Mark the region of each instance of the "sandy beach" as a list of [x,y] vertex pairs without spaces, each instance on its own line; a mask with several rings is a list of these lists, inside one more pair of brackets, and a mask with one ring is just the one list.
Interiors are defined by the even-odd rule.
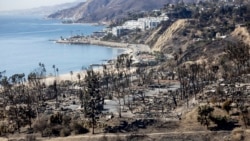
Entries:
[[[56,79],[57,83],[58,82],[69,80],[70,81],[78,81],[78,75],[79,73],[81,77],[80,80],[84,79],[84,78],[86,74],[86,70],[83,70],[81,71],[72,72],[74,73],[72,75],[70,72],[65,74],[61,74],[58,76],[51,76],[44,79],[44,83],[47,85],[52,85]],[[92,69],[96,72],[98,71],[98,72],[102,73],[102,67],[100,67]]]
[[[151,52],[149,46],[141,44],[132,44],[124,43],[112,42],[104,41],[88,38],[88,40],[85,38],[81,40],[60,40],[56,41],[57,43],[70,44],[87,44],[98,45],[108,47],[117,48],[121,48],[125,50],[121,53],[124,54],[128,54],[133,57],[134,62],[140,61],[136,54],[139,52]],[[62,74],[58,76],[54,77],[55,76],[48,77],[44,80],[45,84],[50,85],[56,80],[58,82],[64,81],[67,80],[73,81],[77,81],[78,79],[77,75],[80,74],[82,80],[86,74],[86,70],[82,70],[84,71],[79,71],[73,72],[73,74],[70,73]],[[97,72],[102,73],[102,66],[98,66],[100,67],[93,67],[94,71],[99,71]]]

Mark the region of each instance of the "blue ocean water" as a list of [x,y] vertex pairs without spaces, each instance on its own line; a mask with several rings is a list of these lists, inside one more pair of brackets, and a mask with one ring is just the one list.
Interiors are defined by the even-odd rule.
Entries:
[[80,71],[83,67],[87,67],[92,64],[103,63],[103,60],[112,59],[116,57],[123,50],[117,49],[104,47],[91,45],[72,45],[58,44],[50,40],[58,39],[62,36],[63,37],[67,37],[78,34],[79,35],[89,35],[95,31],[99,31],[105,27],[101,26],[95,26],[88,24],[63,24],[59,21],[55,20],[46,20],[40,17],[22,16],[5,16],[1,15],[0,18],[0,71],[6,70],[7,77],[16,73],[25,73],[27,77],[27,75],[38,67],[39,62],[45,64],[47,74],[54,73],[52,66],[55,65],[59,70],[59,74],[69,73],[71,71]]

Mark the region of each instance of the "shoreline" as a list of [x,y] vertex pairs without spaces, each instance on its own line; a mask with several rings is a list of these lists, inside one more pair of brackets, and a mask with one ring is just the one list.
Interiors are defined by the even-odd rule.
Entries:
[[117,48],[124,49],[124,52],[127,54],[132,55],[134,60],[136,61],[140,59],[137,58],[137,53],[140,52],[147,52],[151,53],[152,51],[148,45],[144,44],[134,44],[126,43],[116,42],[108,41],[104,41],[97,39],[95,39],[87,37],[83,37],[79,38],[80,37],[76,38],[69,38],[56,40],[56,43],[63,44],[80,44],[85,45],[83,44],[89,45],[93,45],[102,46],[110,48]]
[[[60,74],[57,76],[49,76],[43,79],[42,81],[47,85],[51,85],[55,82],[54,81],[61,83],[59,82],[66,81],[70,81],[74,82],[79,80],[78,79],[77,75],[80,74],[81,77],[80,80],[83,80],[86,75],[86,70],[83,70],[79,71],[75,71],[74,73],[74,70],[72,76],[70,72],[66,73]],[[94,68],[92,69],[96,72],[102,73],[102,68],[98,68],[100,67],[96,68]]]
[[[61,40],[56,40],[56,43],[67,44],[88,44],[101,46],[113,48],[119,48],[123,49],[122,53],[118,54],[117,56],[121,55],[122,54],[128,54],[133,57],[134,62],[139,61],[136,54],[141,51],[141,52],[146,51],[151,52],[149,46],[141,44],[132,44],[115,42],[105,41],[98,40],[90,38],[83,38],[80,40],[75,40],[77,39],[71,40],[73,39]],[[86,74],[86,70],[81,70],[83,71],[79,71],[73,72],[72,76],[69,71],[68,73],[61,74],[58,76],[54,76],[46,77],[43,81],[46,83],[44,84],[51,85],[55,80],[58,82],[66,81],[67,80],[72,81],[76,81],[78,80],[77,75],[80,74],[81,76],[81,80],[83,79]],[[99,64],[101,65],[97,67],[93,67],[93,70],[96,72],[102,73],[102,64]],[[112,67],[112,63],[111,65],[108,61],[103,64],[110,64]],[[114,59],[109,59],[113,61],[117,59],[116,58]]]
[[65,44],[83,44],[96,45],[109,47],[116,48],[128,48],[130,44],[128,43],[110,42],[112,41],[104,41],[91,38],[83,38],[77,39],[79,38],[73,39],[69,38],[71,39],[60,40],[56,40],[56,43]]

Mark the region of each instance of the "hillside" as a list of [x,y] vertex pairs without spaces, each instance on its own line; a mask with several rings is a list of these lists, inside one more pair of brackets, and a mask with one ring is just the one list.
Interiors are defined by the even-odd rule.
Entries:
[[[78,5],[74,7],[68,9],[62,10],[48,16],[50,18],[64,19],[65,18],[71,18],[78,22],[91,22],[108,21],[119,18],[124,17],[128,12],[143,11],[148,11],[161,8],[165,5],[164,4],[170,3],[174,3],[177,1],[175,0],[157,0],[157,2],[154,0],[106,0],[88,0],[84,3],[81,3]],[[193,2],[193,0],[188,0],[185,2]]]
[[[188,21],[184,19],[180,19],[182,20],[178,20],[175,22],[160,35],[152,47],[153,50],[158,51],[166,51],[175,46],[180,46],[180,45],[184,46],[188,41],[187,37],[182,36],[181,32],[189,25]],[[178,38],[178,42],[175,42],[177,38]],[[150,42],[150,40],[146,41],[149,42]]]
[[240,40],[241,40],[246,44],[250,45],[250,35],[246,27],[237,27],[231,34],[232,37],[237,39]]

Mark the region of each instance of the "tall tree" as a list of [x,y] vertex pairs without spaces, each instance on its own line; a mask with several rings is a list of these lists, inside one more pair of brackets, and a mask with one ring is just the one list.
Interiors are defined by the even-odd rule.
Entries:
[[96,123],[96,118],[101,112],[103,108],[101,97],[100,88],[100,77],[98,73],[96,73],[91,69],[92,70],[87,70],[87,74],[85,78],[86,83],[86,87],[87,86],[85,90],[86,90],[85,94],[86,94],[84,102],[85,110],[85,116],[91,118],[92,120],[92,134],[94,134],[94,131]]
[[71,81],[73,81],[72,76],[73,78],[73,71],[70,71],[71,79]]
[[54,76],[56,76],[56,69],[55,65],[52,65],[52,67],[54,70]]

